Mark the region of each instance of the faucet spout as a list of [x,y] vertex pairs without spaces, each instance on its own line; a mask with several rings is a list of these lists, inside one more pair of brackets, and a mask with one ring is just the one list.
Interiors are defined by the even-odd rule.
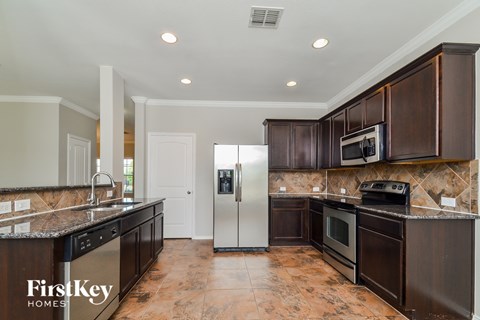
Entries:
[[95,194],[95,178],[100,175],[106,175],[110,180],[111,187],[114,188],[116,185],[112,176],[112,175],[106,172],[98,172],[94,174],[93,175],[91,179],[91,192],[87,200],[87,202],[88,200],[90,205],[98,205],[100,199],[97,198]]

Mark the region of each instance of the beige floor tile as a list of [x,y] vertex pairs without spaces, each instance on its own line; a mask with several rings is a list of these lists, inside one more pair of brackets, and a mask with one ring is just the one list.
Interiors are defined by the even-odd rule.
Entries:
[[290,274],[283,268],[263,268],[261,269],[249,269],[248,272],[250,277],[251,283],[253,288],[274,288],[280,286],[296,286]]
[[310,268],[315,265],[315,259],[308,255],[304,253],[286,254],[281,253],[283,254],[276,254],[277,258],[283,267],[300,268]]
[[273,289],[253,289],[261,319],[273,319],[277,320],[282,319],[307,319],[310,314],[311,314],[312,310],[305,298],[294,288],[277,287]]
[[226,256],[215,254],[215,255],[211,260],[211,267],[216,270],[229,269],[245,269],[246,267],[245,260],[243,256],[244,255],[236,256]]
[[348,292],[359,301],[365,305],[369,309],[377,316],[399,316],[400,313],[366,288],[364,287],[357,286],[348,288]]
[[240,289],[251,288],[251,284],[250,280],[249,275],[246,269],[227,269],[223,270],[211,270],[208,276],[207,289]]
[[116,312],[111,316],[110,320],[135,320],[140,319],[143,315],[149,302],[151,301],[152,295],[151,293],[135,293],[131,292],[125,297]]
[[157,271],[155,272],[150,272],[150,271],[145,274],[144,275],[140,281],[136,284],[132,290],[132,292],[140,293],[144,293],[148,292],[153,294],[157,292],[160,288],[160,287],[167,275],[167,273],[162,273]]
[[192,320],[201,319],[205,294],[204,290],[191,290],[187,291],[160,291],[150,299],[150,303],[145,307],[145,311],[142,319],[166,320],[177,319],[187,319]]
[[281,268],[282,266],[276,255],[268,253],[257,253],[253,254],[246,254],[244,258],[246,263],[247,269],[270,268]]
[[244,319],[255,320],[260,318],[252,289],[236,289],[234,290],[210,290],[206,292],[203,310],[202,319],[208,320],[213,319],[219,320],[223,319],[227,320]]
[[206,288],[208,272],[205,270],[198,271],[194,270],[174,270],[167,275],[164,280],[160,288],[162,291],[171,290],[169,291],[186,290],[202,290]]
[[292,279],[297,285],[302,286],[317,287],[322,286],[332,285],[332,286],[341,284],[338,277],[334,274],[324,272],[322,268],[286,268],[286,271],[291,275]]

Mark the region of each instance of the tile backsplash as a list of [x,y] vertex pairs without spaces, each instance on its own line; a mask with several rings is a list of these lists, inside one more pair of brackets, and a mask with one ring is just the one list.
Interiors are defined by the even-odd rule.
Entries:
[[[395,180],[411,183],[411,205],[440,209],[478,213],[478,159],[468,162],[437,163],[427,164],[394,164],[378,163],[359,168],[340,170],[324,170],[308,172],[291,172],[271,171],[269,175],[269,192],[273,193],[278,192],[280,186],[285,186],[288,193],[312,193],[312,186],[320,186],[320,193],[341,194],[340,190],[345,188],[345,195],[357,197],[361,196],[359,189],[361,183],[370,180]],[[441,196],[456,199],[456,207],[441,206]]]
[[[73,188],[71,187],[61,188],[56,187],[51,189],[45,188],[35,191],[22,191],[0,192],[0,202],[12,201],[12,212],[10,213],[0,214],[0,219],[4,219],[18,217],[30,214],[60,209],[87,204],[87,199],[91,190],[90,187],[83,187]],[[96,195],[102,201],[109,199],[113,199],[122,197],[122,182],[116,182],[116,187],[114,188],[103,186],[96,187]],[[30,209],[22,211],[16,212],[14,206],[14,200],[30,199]],[[107,191],[112,189],[113,193],[112,197],[107,197]]]

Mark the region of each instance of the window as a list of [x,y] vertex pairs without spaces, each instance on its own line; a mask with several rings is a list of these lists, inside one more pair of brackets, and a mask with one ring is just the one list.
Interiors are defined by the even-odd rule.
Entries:
[[[124,177],[123,185],[124,193],[134,194],[133,193],[133,184],[134,180],[133,175],[134,174],[133,159],[124,159],[123,171]],[[98,173],[100,170],[100,159],[96,159],[96,167]]]
[[134,180],[133,175],[134,172],[133,159],[124,159],[124,193],[133,193],[133,184]]

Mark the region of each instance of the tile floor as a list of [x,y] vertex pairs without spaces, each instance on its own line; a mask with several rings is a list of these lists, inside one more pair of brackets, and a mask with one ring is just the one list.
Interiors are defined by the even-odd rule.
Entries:
[[270,253],[213,253],[213,241],[166,240],[164,249],[156,262],[125,298],[111,319],[229,319],[317,319],[340,320],[400,320],[407,319],[364,287],[354,285],[323,261],[321,253],[311,247],[272,247]]

